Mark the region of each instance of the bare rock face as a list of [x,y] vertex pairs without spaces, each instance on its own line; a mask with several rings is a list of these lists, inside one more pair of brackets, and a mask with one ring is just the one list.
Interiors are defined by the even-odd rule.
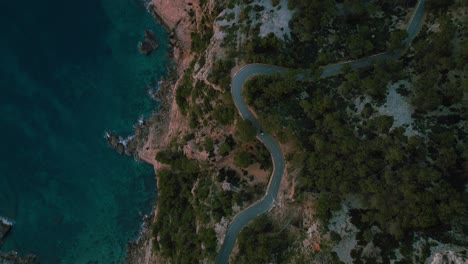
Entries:
[[157,40],[154,34],[151,30],[147,29],[146,31],[145,29],[144,40],[138,43],[140,44],[138,45],[140,53],[147,55],[153,51],[154,50],[158,48]]
[[24,257],[20,257],[16,252],[0,252],[0,264],[37,264],[37,258],[33,255],[28,255]]

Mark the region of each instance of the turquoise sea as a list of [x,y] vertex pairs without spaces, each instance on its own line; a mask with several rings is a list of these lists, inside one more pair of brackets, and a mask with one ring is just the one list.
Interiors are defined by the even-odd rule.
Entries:
[[[165,72],[168,36],[137,0],[85,0],[72,2],[56,0],[27,1],[3,1],[0,11],[0,137],[2,142],[0,149],[0,215],[14,221],[14,228],[1,246],[1,250],[14,250],[22,254],[32,253],[37,255],[41,263],[118,263],[124,256],[127,241],[136,237],[140,228],[142,216],[150,212],[156,200],[155,178],[152,167],[117,153],[108,147],[104,137],[106,129],[112,130],[123,136],[131,135],[133,126],[141,116],[149,116],[157,104],[147,94],[147,85],[156,83]],[[160,48],[147,57],[138,53],[137,42],[142,39],[145,28],[151,28],[159,40]]]

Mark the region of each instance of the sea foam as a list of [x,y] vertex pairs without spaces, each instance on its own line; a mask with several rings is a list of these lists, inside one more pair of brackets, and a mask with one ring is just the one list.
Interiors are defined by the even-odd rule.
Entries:
[[128,136],[128,137],[124,139],[120,137],[119,138],[119,142],[125,146],[127,146],[128,142],[132,140],[134,137],[134,135],[132,135]]
[[10,220],[5,217],[0,216],[0,222],[1,222],[6,225],[12,226],[14,225],[14,221]]

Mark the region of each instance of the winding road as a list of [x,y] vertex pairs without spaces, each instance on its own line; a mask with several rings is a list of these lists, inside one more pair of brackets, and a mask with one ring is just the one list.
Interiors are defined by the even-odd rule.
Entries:
[[[278,143],[271,135],[264,133],[258,133],[257,138],[264,144],[271,154],[273,167],[273,171],[265,196],[260,200],[236,215],[228,227],[223,244],[216,258],[216,264],[223,264],[228,263],[229,257],[235,243],[237,236],[246,224],[261,214],[265,213],[273,207],[279,188],[284,169],[284,159],[283,154]],[[288,69],[272,65],[260,64],[248,64],[237,71],[232,78],[231,87],[231,92],[238,111],[243,119],[251,121],[257,131],[261,130],[260,124],[249,109],[242,95],[242,89],[245,82],[253,76],[258,75],[284,74]],[[322,78],[331,76],[339,73],[344,65],[348,64],[353,68],[359,68],[367,66],[378,59],[399,57],[403,53],[403,49],[399,51],[386,52],[360,59],[329,65],[322,67]],[[425,0],[419,0],[416,7],[407,29],[408,33],[408,37],[403,43],[406,49],[417,34],[423,21]]]

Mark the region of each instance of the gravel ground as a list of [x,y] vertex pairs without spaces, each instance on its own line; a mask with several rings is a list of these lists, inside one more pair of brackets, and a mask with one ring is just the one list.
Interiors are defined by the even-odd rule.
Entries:
[[[271,0],[258,0],[249,5],[252,6],[261,6],[265,9],[257,13],[251,9],[249,16],[251,21],[250,25],[256,25],[260,24],[260,32],[259,36],[264,37],[271,33],[275,34],[279,39],[283,39],[286,37],[290,37],[291,33],[289,26],[289,22],[292,17],[293,11],[288,9],[287,4],[287,0],[280,0],[280,3],[276,6],[272,6]],[[216,21],[216,25],[218,28],[222,26],[231,26],[239,22],[241,7],[237,5],[232,9],[226,9],[219,15],[220,19]],[[217,39],[221,39],[225,34],[221,31],[216,31],[215,35]],[[228,20],[225,15],[233,15],[233,18]],[[257,19],[257,14],[259,14],[259,18]]]
[[257,1],[253,4],[261,5],[266,9],[262,12],[260,20],[261,24],[260,29],[260,36],[262,37],[266,36],[270,33],[274,33],[279,39],[284,39],[284,36],[290,37],[291,31],[289,27],[289,22],[292,17],[293,11],[288,9],[287,4],[288,0],[281,0],[279,5],[273,7],[271,0],[264,1]]
[[377,109],[379,115],[388,115],[394,117],[394,122],[393,127],[397,127],[401,126],[406,127],[405,135],[410,136],[414,135],[419,133],[413,129],[412,124],[414,121],[411,116],[414,112],[414,109],[409,102],[408,98],[404,97],[395,90],[401,85],[407,88],[410,84],[405,81],[399,81],[388,86],[388,91],[386,100],[385,104]]
[[331,250],[337,253],[339,259],[345,263],[353,263],[353,259],[350,254],[353,249],[357,246],[357,242],[356,235],[358,231],[357,227],[350,222],[351,218],[348,213],[350,208],[344,203],[341,210],[333,212],[333,216],[328,225],[329,230],[338,233],[341,237],[340,242]]

